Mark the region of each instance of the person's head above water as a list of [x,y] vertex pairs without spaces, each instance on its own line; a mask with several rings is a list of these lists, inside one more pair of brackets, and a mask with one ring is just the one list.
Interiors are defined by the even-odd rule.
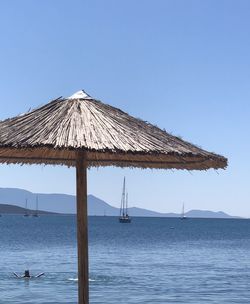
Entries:
[[29,270],[25,270],[24,275],[24,277],[30,277],[30,275]]

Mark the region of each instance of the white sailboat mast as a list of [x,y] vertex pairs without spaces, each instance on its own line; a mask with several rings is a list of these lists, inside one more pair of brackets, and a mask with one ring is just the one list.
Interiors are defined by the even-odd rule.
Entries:
[[36,213],[38,213],[38,194],[36,197]]
[[125,178],[124,176],[123,187],[122,195],[121,200],[120,216],[123,216],[124,218],[125,214],[125,188],[126,190],[125,181],[126,183]]
[[123,205],[123,210],[122,213],[124,217],[125,215],[125,197],[126,185],[126,181],[124,176],[123,189],[122,197]]
[[126,194],[126,216],[128,216],[128,191]]

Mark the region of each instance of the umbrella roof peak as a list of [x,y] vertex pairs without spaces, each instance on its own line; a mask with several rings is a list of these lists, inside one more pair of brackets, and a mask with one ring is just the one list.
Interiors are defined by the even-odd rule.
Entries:
[[67,98],[68,99],[92,99],[92,97],[83,90],[82,90],[75,92],[75,93]]

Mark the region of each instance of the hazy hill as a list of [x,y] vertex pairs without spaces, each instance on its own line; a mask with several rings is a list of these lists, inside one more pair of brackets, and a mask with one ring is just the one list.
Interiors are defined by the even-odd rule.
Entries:
[[231,216],[221,211],[217,212],[210,211],[206,210],[192,210],[186,213],[187,218],[188,217],[197,218],[238,218],[240,217],[232,216]]
[[0,204],[7,204],[14,205],[25,208],[25,201],[27,198],[28,204],[28,209],[36,209],[36,196],[38,196],[39,207],[38,209],[47,211],[51,212],[62,213],[75,213],[75,196],[71,195],[59,194],[45,194],[33,193],[26,190],[14,188],[0,188]]
[[[39,210],[55,213],[60,213],[75,214],[76,210],[75,205],[75,196],[63,194],[47,194],[33,193],[26,190],[14,188],[0,188],[0,213],[19,213],[24,213],[24,209],[17,209],[20,211],[15,212],[10,208],[5,205],[14,205],[23,208],[25,207],[25,200],[28,199],[28,209],[35,209],[36,205],[36,197],[38,197],[39,206]],[[91,215],[101,216],[105,215],[110,216],[119,216],[119,208],[114,207],[102,200],[92,195],[88,195],[88,214]],[[140,208],[134,207],[128,209],[131,216],[158,217],[178,217],[181,215],[173,213],[161,213]],[[186,217],[213,218],[231,218],[233,217],[223,212],[217,212],[197,210],[192,210],[186,213]]]
[[[5,204],[0,204],[0,214],[20,214],[24,215],[26,211],[26,209],[18,206]],[[39,211],[39,214],[55,214],[57,213],[53,213],[44,211]],[[31,215],[35,214],[35,210],[29,210],[29,214]]]

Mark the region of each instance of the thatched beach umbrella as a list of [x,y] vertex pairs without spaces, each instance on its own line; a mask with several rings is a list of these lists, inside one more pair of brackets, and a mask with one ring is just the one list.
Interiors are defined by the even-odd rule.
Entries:
[[152,124],[132,117],[120,110],[103,103],[87,95],[83,90],[68,98],[59,98],[39,108],[22,115],[9,119],[0,122],[0,163],[35,164],[56,164],[76,167],[77,191],[77,229],[78,251],[78,270],[79,304],[87,304],[89,300],[88,293],[88,250],[87,215],[87,168],[93,166],[108,166],[150,168],[161,168],[165,169],[172,168],[192,170],[205,170],[211,168],[219,169],[227,167],[227,159],[219,155],[210,153],[165,132]]

